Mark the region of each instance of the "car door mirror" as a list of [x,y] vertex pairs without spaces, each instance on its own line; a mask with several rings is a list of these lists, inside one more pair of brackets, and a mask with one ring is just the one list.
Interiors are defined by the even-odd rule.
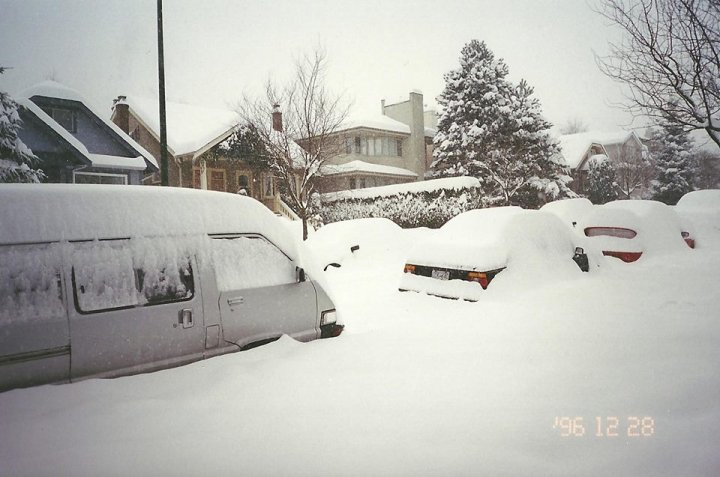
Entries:
[[297,282],[305,282],[306,280],[306,276],[305,271],[304,269],[300,267],[296,267],[296,274]]

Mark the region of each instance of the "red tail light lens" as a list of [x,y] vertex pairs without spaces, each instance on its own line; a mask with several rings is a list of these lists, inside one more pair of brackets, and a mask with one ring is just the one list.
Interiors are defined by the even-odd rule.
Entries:
[[486,289],[489,283],[486,273],[482,272],[474,272],[472,271],[467,273],[467,281],[473,281],[479,283],[483,289]]
[[683,238],[686,243],[690,248],[694,249],[695,245],[695,242],[693,238],[692,239],[689,232],[682,231],[681,234]]
[[642,252],[625,252],[607,251],[603,251],[603,255],[608,256],[616,257],[627,263],[631,263],[637,260],[642,256]]
[[404,273],[406,273],[415,274],[416,270],[416,266],[411,264],[406,264],[404,267]]

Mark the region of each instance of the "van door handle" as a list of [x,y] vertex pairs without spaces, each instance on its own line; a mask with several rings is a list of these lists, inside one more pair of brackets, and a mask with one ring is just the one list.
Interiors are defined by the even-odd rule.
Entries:
[[179,312],[179,322],[183,328],[189,328],[193,327],[194,323],[192,313],[192,309],[184,309]]
[[244,297],[236,297],[232,298],[228,298],[227,301],[227,302],[229,306],[239,305],[244,303]]

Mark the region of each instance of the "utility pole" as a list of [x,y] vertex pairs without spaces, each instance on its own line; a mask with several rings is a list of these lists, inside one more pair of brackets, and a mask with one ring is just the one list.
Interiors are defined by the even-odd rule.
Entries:
[[165,85],[164,70],[163,22],[162,19],[162,0],[157,0],[158,60],[159,86],[159,108],[160,130],[160,162],[161,186],[169,186],[168,167],[167,134],[166,117]]

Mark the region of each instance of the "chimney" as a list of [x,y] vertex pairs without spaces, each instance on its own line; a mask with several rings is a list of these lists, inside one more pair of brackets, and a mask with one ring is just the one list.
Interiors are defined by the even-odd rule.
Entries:
[[126,101],[126,96],[122,95],[113,100],[113,108],[112,121],[122,130],[127,134],[129,134],[129,107]]
[[385,115],[385,107],[386,101],[385,99],[381,99],[381,114],[384,115]]
[[279,107],[278,103],[273,104],[272,119],[272,125],[274,131],[283,132],[282,114]]

